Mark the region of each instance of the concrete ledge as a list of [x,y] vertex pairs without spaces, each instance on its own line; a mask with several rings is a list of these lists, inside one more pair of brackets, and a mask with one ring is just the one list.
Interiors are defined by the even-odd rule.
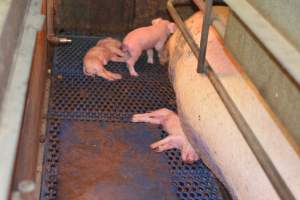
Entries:
[[19,34],[20,36],[13,62],[9,76],[9,82],[5,90],[2,103],[2,109],[0,115],[0,144],[1,148],[0,155],[1,164],[0,167],[0,199],[4,200],[8,198],[14,166],[16,153],[22,120],[27,88],[27,85],[31,68],[32,56],[36,38],[36,33],[40,28],[44,19],[40,14],[41,8],[41,0],[32,0],[30,4],[27,8]]
[[[26,6],[29,0],[1,0],[0,3],[0,106],[3,99],[3,94],[7,85],[8,78],[13,60],[14,55],[16,50],[18,38],[20,34],[22,26],[24,15],[26,10]],[[1,111],[1,106],[0,109]]]
[[224,0],[230,7],[254,34],[260,41],[272,54],[275,58],[297,83],[300,84],[300,69],[299,65],[300,61],[300,52],[276,29],[253,7],[245,0]]

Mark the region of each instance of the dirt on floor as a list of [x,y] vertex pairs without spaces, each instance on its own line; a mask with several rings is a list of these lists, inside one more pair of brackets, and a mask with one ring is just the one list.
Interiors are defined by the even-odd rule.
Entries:
[[172,193],[171,182],[168,166],[163,154],[158,154],[150,150],[149,145],[153,142],[159,139],[159,133],[156,128],[143,125],[91,122],[67,122],[63,124],[61,135],[59,171],[58,190],[58,199],[103,200],[109,200],[168,199],[177,199],[173,191]]

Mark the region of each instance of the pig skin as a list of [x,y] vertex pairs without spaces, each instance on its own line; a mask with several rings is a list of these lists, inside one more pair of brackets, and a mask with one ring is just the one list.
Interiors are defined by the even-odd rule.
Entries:
[[127,34],[123,41],[124,50],[128,51],[131,57],[127,61],[127,66],[131,75],[134,76],[138,76],[137,72],[135,71],[134,66],[136,62],[141,54],[143,50],[147,50],[148,59],[147,62],[149,63],[153,63],[153,47],[160,53],[163,48],[165,42],[170,34],[175,32],[176,28],[175,24],[168,21],[169,20],[164,20],[159,18],[152,20],[152,26],[143,27],[136,29],[132,31]]
[[[169,73],[176,95],[177,108],[182,127],[189,141],[206,164],[226,187],[229,191],[233,199],[252,200],[278,200],[280,199],[259,163],[232,119],[227,110],[211,83],[206,76],[197,73],[197,59],[193,54],[190,48],[179,31],[174,33],[166,44],[165,62],[169,56]],[[247,78],[241,68],[224,46],[223,41],[213,27],[210,27],[206,58],[208,62],[214,70],[229,94],[247,121],[252,130],[295,197],[300,200],[300,161],[299,156],[295,150],[286,139],[284,132],[273,118],[266,105],[262,100],[255,88]],[[201,12],[197,12],[184,22],[198,45],[200,40],[203,15]]]
[[145,122],[153,124],[158,124],[162,125],[163,129],[168,133],[167,137],[161,140],[150,145],[151,148],[158,152],[162,152],[174,148],[181,150],[182,160],[186,162],[191,163],[199,159],[199,158],[195,151],[191,145],[188,141],[185,135],[181,126],[180,121],[177,115],[173,112],[167,109],[163,108],[152,112],[141,114],[135,114],[132,119],[132,122]]
[[110,60],[118,62],[125,62],[129,57],[129,55],[121,50],[122,44],[121,42],[115,39],[109,37],[98,41],[95,47],[91,48],[86,54],[83,60],[83,70],[84,74],[89,76],[93,76],[95,75],[100,76],[110,81],[117,80],[122,78],[120,74],[110,72],[104,68],[104,64],[105,66]]

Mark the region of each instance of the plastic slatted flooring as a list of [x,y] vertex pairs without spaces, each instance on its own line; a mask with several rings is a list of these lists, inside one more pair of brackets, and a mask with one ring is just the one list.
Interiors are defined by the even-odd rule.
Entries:
[[[162,163],[158,166],[169,166],[158,170],[161,176],[152,175],[158,179],[150,181],[149,177],[143,175],[145,171],[137,174],[136,170],[129,170],[136,166],[140,161],[129,156],[126,160],[132,160],[133,164],[129,165],[123,162],[118,167],[127,167],[126,176],[140,177],[141,181],[131,182],[122,189],[119,197],[107,198],[113,194],[106,191],[117,190],[116,183],[107,183],[105,192],[101,190],[104,182],[101,178],[97,179],[100,193],[92,192],[97,198],[79,196],[75,199],[113,199],[117,200],[134,199],[146,200],[157,199],[206,200],[219,200],[223,199],[216,179],[206,166],[200,161],[193,164],[186,164],[181,161],[180,152],[174,149],[160,154],[154,153],[148,148],[149,144],[166,136],[166,134],[160,127],[130,123],[131,116],[135,113],[141,113],[161,108],[176,110],[175,94],[168,79],[166,67],[156,64],[146,64],[147,57],[144,53],[136,64],[136,69],[140,76],[136,78],[130,77],[125,64],[113,62],[108,63],[107,69],[122,74],[123,79],[118,81],[110,82],[98,77],[96,78],[84,76],[82,72],[82,59],[87,50],[95,44],[102,37],[91,37],[73,36],[71,44],[56,47],[53,61],[47,132],[46,148],[44,158],[43,181],[41,199],[68,199],[65,194],[70,190],[64,190],[59,187],[63,185],[68,185],[68,181],[64,180],[62,172],[64,168],[63,164],[69,158],[62,152],[68,152],[68,148],[76,149],[81,144],[85,152],[92,152],[91,147],[103,149],[101,141],[107,131],[111,132],[113,144],[122,141],[133,148],[130,152],[136,152],[136,157],[148,156],[152,163]],[[84,145],[87,140],[71,139],[85,136],[80,129],[90,123],[95,123],[92,133],[98,133],[94,142]],[[147,132],[158,132],[140,137],[140,141],[134,140],[135,136],[130,135],[134,131],[142,135]],[[147,196],[136,196],[140,194],[131,191],[138,184]],[[107,150],[98,151],[96,159],[111,152]],[[164,188],[158,197],[151,195],[153,189],[159,191]],[[119,153],[128,149],[122,149],[120,145],[111,150],[120,148]],[[113,127],[124,126],[124,130]],[[76,133],[81,136],[68,136]],[[118,156],[112,156],[112,162]],[[83,130],[89,132],[89,127]],[[127,130],[128,137],[124,134]],[[90,162],[95,157],[85,162]],[[167,179],[169,184],[165,184]],[[119,151],[115,150],[117,155]],[[145,167],[146,171],[150,169]]]

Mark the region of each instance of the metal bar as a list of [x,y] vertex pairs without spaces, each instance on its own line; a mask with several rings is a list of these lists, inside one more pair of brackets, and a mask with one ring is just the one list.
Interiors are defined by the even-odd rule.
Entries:
[[[212,24],[215,28],[221,37],[224,38],[225,34],[225,26],[219,18],[217,14],[216,15],[212,9],[211,14],[211,22]],[[195,4],[199,9],[200,10],[204,12],[205,12],[205,4],[203,0],[193,0],[193,1]]]
[[54,19],[54,0],[47,0],[47,39],[50,43],[54,44],[65,43],[69,43],[73,41],[67,38],[61,38],[56,36],[54,32],[53,17]]
[[[202,1],[204,0],[193,0],[193,1],[198,8],[204,12],[205,10],[205,2]],[[213,13],[212,15],[214,15]]]
[[[225,26],[222,22],[217,14],[212,10],[211,14],[211,18],[212,22],[211,22],[221,37],[224,38],[225,34]],[[204,12],[205,10],[205,4],[203,0],[192,0],[199,9],[200,10]],[[176,0],[176,5],[186,5],[192,3],[191,0]]]
[[209,29],[211,22],[211,16],[212,10],[213,0],[206,0],[204,15],[204,19],[203,20],[201,37],[200,42],[200,50],[198,59],[198,63],[197,72],[200,73],[205,73],[206,71],[205,62],[207,45],[209,30]]
[[[254,133],[247,123],[243,116],[238,109],[224,87],[213,70],[208,64],[206,60],[205,62],[207,65],[207,75],[212,84],[213,85],[224,104],[243,136],[265,173],[269,179],[275,190],[281,199],[286,200],[295,200],[295,198],[280,175],[270,159],[256,137]],[[190,47],[196,58],[199,58],[199,50],[196,44],[176,10],[173,5],[174,1],[176,4],[176,0],[168,0],[167,7],[171,15],[187,42]]]

